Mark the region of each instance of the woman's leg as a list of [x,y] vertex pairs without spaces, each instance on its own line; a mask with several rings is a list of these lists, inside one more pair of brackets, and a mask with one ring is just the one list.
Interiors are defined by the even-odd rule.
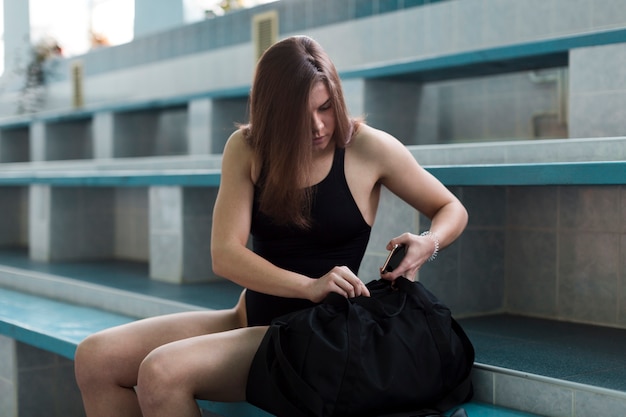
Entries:
[[199,417],[200,413],[195,400],[198,398],[219,401],[242,401],[246,399],[246,386],[249,370],[254,356],[268,327],[250,327],[187,339],[161,346],[150,353],[140,366],[137,394],[144,417],[178,416],[183,417]]
[[241,297],[237,307],[229,310],[189,312],[149,318],[99,332],[86,338],[77,348],[75,359],[76,378],[81,392],[86,413],[90,417],[137,417],[141,414],[134,388],[137,383],[139,368],[145,357],[152,351],[158,347],[174,341],[234,329],[245,325],[245,305]]

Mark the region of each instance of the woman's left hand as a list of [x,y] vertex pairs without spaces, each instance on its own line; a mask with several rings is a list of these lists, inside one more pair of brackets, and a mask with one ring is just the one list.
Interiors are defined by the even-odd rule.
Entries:
[[427,236],[422,236],[409,233],[405,233],[393,239],[387,244],[387,250],[391,250],[394,246],[399,244],[405,246],[406,250],[405,256],[400,263],[393,271],[385,273],[381,272],[381,278],[392,281],[401,276],[415,282],[418,271],[428,260],[435,250],[435,244],[434,240]]

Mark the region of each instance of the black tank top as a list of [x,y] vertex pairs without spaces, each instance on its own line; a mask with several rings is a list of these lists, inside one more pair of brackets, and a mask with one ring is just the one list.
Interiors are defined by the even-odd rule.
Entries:
[[[311,210],[311,226],[308,230],[290,226],[277,225],[272,219],[260,212],[256,192],[253,207],[251,231],[254,252],[279,267],[314,278],[319,278],[336,266],[347,265],[355,274],[357,273],[369,239],[371,228],[364,219],[350,191],[345,177],[344,166],[345,149],[338,148],[335,152],[331,169],[326,178],[313,187],[313,198]],[[274,318],[292,311],[313,306],[312,302],[302,299],[292,299],[268,295],[247,289],[246,294],[246,307],[249,326],[266,325]]]

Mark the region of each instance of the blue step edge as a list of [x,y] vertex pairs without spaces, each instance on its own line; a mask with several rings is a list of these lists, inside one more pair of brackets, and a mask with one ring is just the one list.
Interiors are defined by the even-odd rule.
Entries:
[[[244,402],[228,403],[199,400],[198,403],[201,409],[226,417],[272,417],[274,416],[248,403]],[[445,413],[446,416],[450,416],[456,409],[461,408],[465,409],[468,417],[541,417],[537,415],[509,409],[498,406],[476,402],[471,402],[464,404]]]
[[[468,416],[469,417],[540,417],[538,415],[520,411],[509,409],[499,406],[476,402],[472,402],[461,405],[465,410]],[[450,415],[452,411],[445,414]]]
[[272,417],[274,416],[246,402],[234,402],[230,403],[226,402],[217,402],[205,400],[197,400],[198,403],[201,409],[206,410],[224,417]]

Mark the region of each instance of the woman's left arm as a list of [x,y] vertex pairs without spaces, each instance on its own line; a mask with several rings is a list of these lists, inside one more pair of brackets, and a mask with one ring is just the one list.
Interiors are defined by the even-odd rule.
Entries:
[[392,239],[387,245],[388,251],[396,244],[403,244],[407,246],[407,254],[401,264],[392,272],[380,275],[386,279],[394,279],[401,275],[410,279],[414,279],[420,267],[432,257],[438,251],[449,245],[457,239],[466,227],[468,219],[468,214],[465,208],[455,195],[430,173],[420,166],[406,146],[393,137],[382,132],[378,131],[379,138],[376,147],[380,147],[379,154],[380,183],[431,220],[430,233],[420,235],[408,232]]

